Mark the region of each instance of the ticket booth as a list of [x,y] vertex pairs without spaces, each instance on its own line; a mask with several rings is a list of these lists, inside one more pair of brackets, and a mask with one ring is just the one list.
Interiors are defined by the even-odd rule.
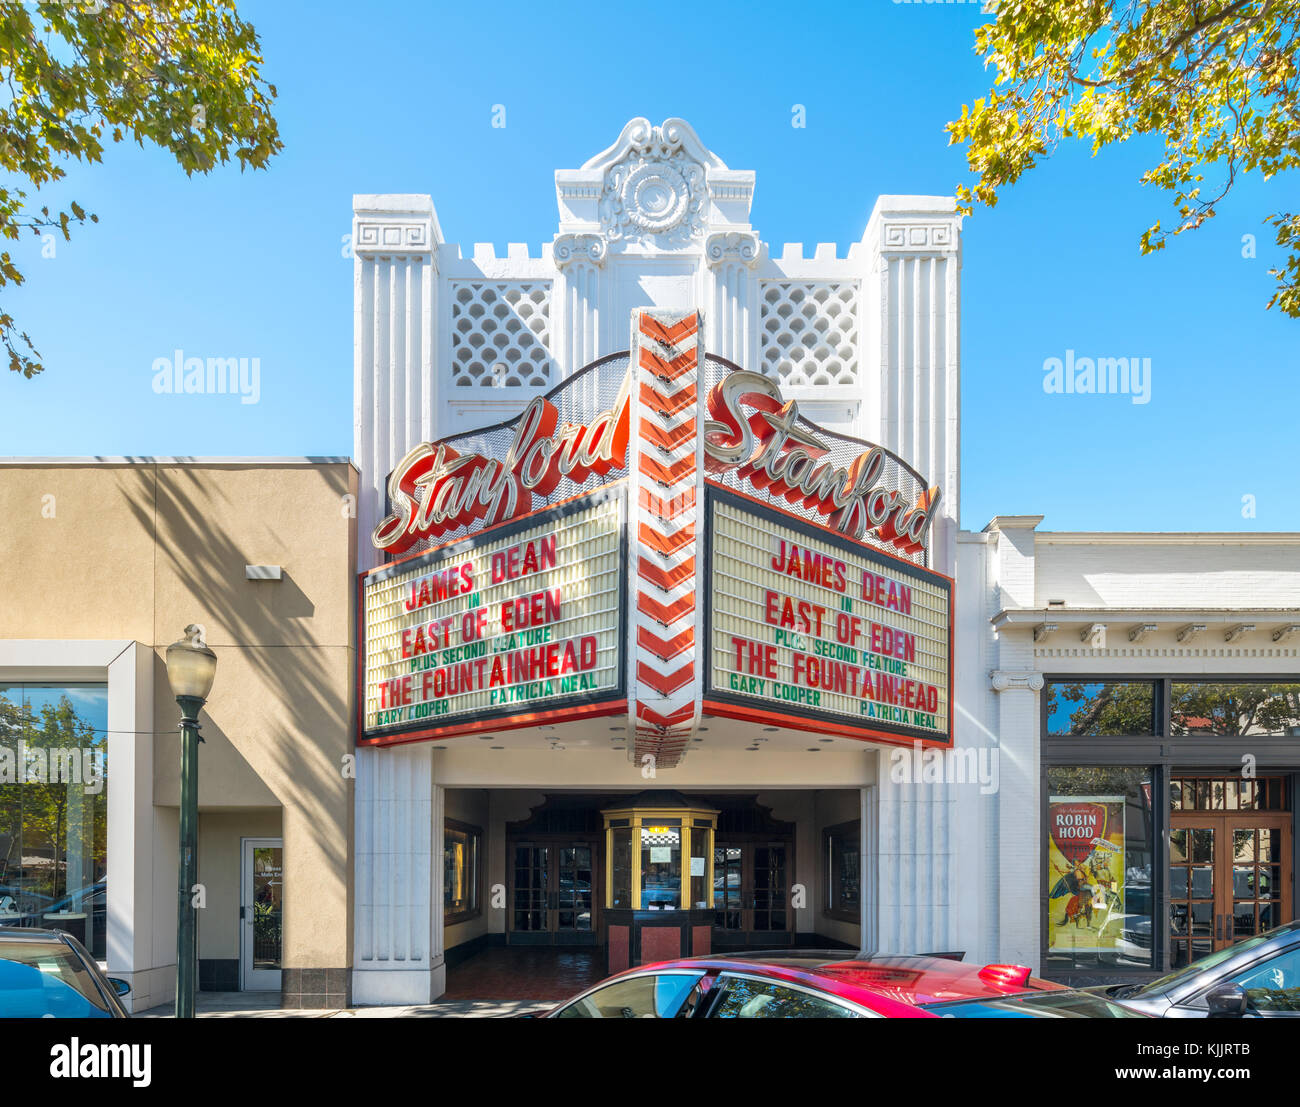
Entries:
[[608,965],[610,973],[650,962],[710,952],[714,910],[713,872],[714,840],[720,810],[695,803],[679,792],[655,791],[641,793],[602,809],[606,870],[604,919]]

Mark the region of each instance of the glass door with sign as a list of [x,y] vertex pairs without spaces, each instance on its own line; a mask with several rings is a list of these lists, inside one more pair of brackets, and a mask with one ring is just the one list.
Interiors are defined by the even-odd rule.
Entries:
[[510,895],[510,944],[596,945],[594,881],[596,845],[591,841],[513,841],[508,849],[512,862]]
[[1169,870],[1171,962],[1173,969],[1246,937],[1268,930],[1292,918],[1291,815],[1286,810],[1286,793],[1282,779],[1245,781],[1232,777],[1182,777],[1171,781],[1174,810],[1171,814]]
[[240,952],[241,990],[275,991],[281,988],[283,892],[283,848],[281,839],[245,838],[240,841],[242,847]]

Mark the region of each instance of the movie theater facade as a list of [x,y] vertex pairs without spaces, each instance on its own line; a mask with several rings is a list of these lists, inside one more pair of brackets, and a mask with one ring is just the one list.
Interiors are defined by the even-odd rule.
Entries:
[[[581,169],[557,171],[558,233],[539,251],[447,244],[428,196],[364,195],[354,198],[355,406],[358,530],[353,1003],[420,1003],[443,994],[448,970],[495,946],[592,949],[605,969],[720,948],[841,945],[891,952],[953,951],[1073,974],[1155,971],[1202,946],[1205,904],[1258,924],[1291,913],[1299,600],[1296,536],[1082,536],[1039,533],[1039,517],[1001,516],[979,534],[959,532],[959,217],[949,197],[880,197],[861,240],[839,255],[833,246],[770,248],[749,222],[755,174],[728,168],[681,120],[635,121]],[[1223,858],[1251,832],[1254,864],[1200,860],[1210,826]],[[1237,731],[1251,736],[1260,776],[1242,785]],[[1247,728],[1238,709],[1242,688],[1255,697]]]

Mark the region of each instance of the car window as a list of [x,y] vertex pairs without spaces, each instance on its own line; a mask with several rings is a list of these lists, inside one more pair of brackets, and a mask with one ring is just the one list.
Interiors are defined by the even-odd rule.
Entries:
[[48,1016],[82,1018],[111,1017],[111,1011],[87,969],[69,948],[60,944],[37,942],[0,942],[0,1017],[30,1018]]
[[832,999],[802,989],[786,986],[773,981],[723,975],[717,985],[723,989],[721,996],[708,1013],[710,1018],[848,1018],[859,1017],[859,1013]]
[[969,1018],[1139,1018],[1143,1016],[1093,994],[1070,991],[1051,991],[926,1005],[926,1009],[942,1017]]
[[1300,947],[1295,947],[1254,965],[1231,978],[1233,982],[1241,986],[1247,993],[1249,1010],[1265,1011],[1300,1012]]
[[701,977],[699,973],[647,975],[619,980],[592,992],[557,1012],[556,1018],[674,1018],[682,1011]]

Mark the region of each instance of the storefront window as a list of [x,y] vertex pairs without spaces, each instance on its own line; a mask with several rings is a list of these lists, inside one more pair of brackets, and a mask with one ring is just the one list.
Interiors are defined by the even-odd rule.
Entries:
[[479,866],[481,829],[445,819],[444,840],[444,923],[456,923],[475,916],[479,913]]
[[61,928],[77,936],[98,960],[106,958],[107,692],[106,684],[0,684],[0,925]]
[[1249,683],[1197,682],[1173,682],[1171,686],[1171,730],[1174,735],[1254,736],[1283,736],[1300,737],[1300,683]]
[[856,922],[860,920],[861,901],[860,894],[861,854],[860,823],[856,821],[827,828],[824,839],[827,870],[826,904],[825,913],[830,916]]
[[1049,768],[1046,836],[1047,938],[1046,974],[1093,970],[1152,969],[1154,965],[1153,773],[1149,767],[1082,766]]
[[641,829],[642,909],[681,908],[681,901],[682,827],[678,825],[645,825]]
[[1053,681],[1048,683],[1046,691],[1047,717],[1047,732],[1049,736],[1148,736],[1155,733],[1155,682],[1085,682]]

